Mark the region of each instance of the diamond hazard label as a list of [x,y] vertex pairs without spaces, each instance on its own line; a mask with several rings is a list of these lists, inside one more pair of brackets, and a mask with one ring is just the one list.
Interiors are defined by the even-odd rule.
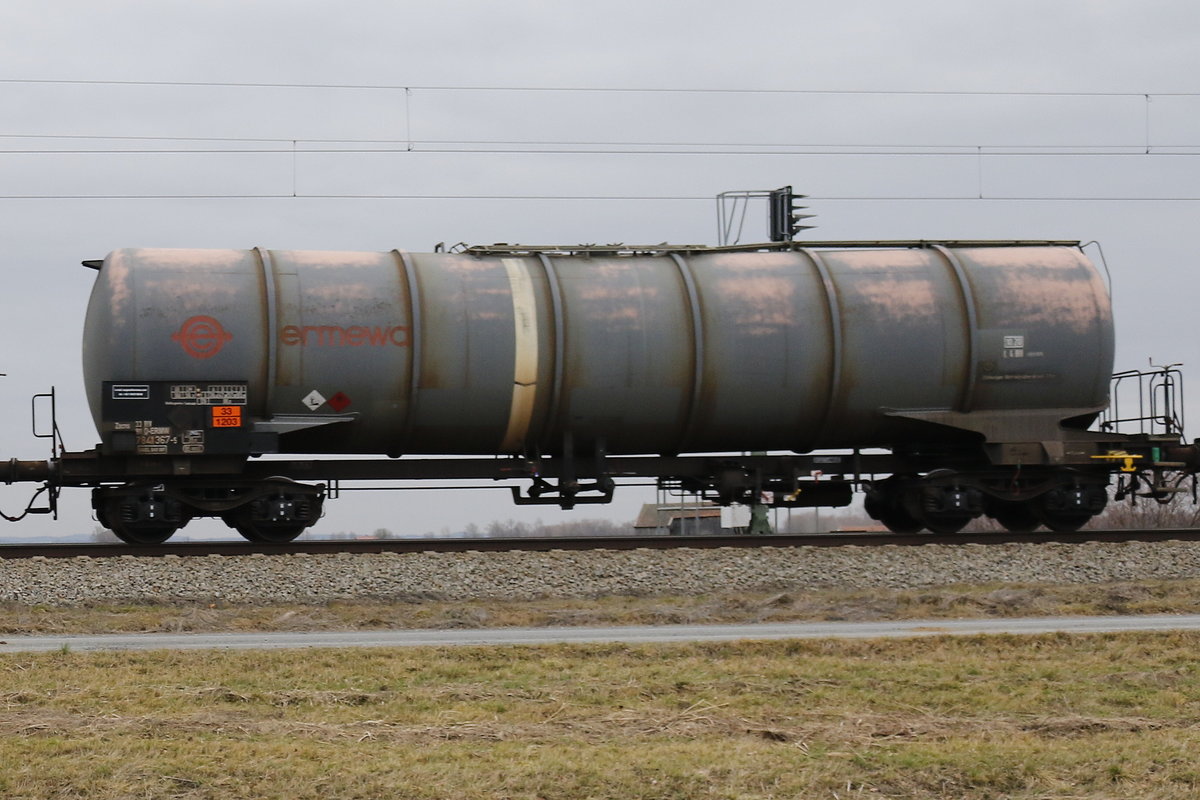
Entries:
[[315,389],[302,399],[302,402],[309,410],[314,411],[326,403],[326,398],[318,391]]
[[351,399],[344,392],[339,392],[328,400],[329,406],[336,412],[340,412],[351,404]]

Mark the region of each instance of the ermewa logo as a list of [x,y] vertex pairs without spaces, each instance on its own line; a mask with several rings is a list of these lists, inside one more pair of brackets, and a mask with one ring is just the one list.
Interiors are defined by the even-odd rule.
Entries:
[[171,335],[172,340],[177,341],[188,355],[197,359],[207,359],[216,355],[233,338],[216,319],[206,315],[197,315],[186,320],[177,332]]
[[288,325],[280,329],[280,340],[283,345],[292,346],[340,347],[387,346],[406,347],[409,343],[409,326],[403,326],[304,326]]

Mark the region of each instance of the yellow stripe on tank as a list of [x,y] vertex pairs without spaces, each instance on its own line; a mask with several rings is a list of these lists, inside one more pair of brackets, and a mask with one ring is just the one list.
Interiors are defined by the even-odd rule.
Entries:
[[538,357],[538,335],[536,298],[532,279],[525,261],[518,258],[503,258],[502,262],[506,269],[511,288],[515,334],[513,391],[508,424],[498,451],[505,453],[517,453],[521,451],[532,421],[537,391]]

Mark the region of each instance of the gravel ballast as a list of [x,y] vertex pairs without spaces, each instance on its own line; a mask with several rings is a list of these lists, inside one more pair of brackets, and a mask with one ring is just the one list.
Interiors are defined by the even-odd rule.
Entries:
[[45,606],[134,602],[319,603],[342,600],[512,600],[667,595],[831,589],[907,588],[986,583],[1081,584],[1153,579],[1200,578],[1200,542],[1119,543],[922,546],[683,549],[668,550],[432,553],[247,556],[0,559],[0,602]]

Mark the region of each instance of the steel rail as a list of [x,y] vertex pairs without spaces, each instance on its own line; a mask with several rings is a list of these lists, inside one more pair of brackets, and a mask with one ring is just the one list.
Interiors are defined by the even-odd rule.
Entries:
[[1101,542],[1120,543],[1135,542],[1200,541],[1200,529],[1146,529],[1142,530],[1093,530],[1070,533],[1043,532],[1031,533],[987,532],[947,534],[899,534],[871,532],[721,536],[636,536],[520,538],[427,538],[363,540],[303,540],[278,544],[237,541],[201,541],[169,542],[157,545],[138,545],[95,543],[30,543],[0,544],[0,559],[143,556],[148,557],[194,557],[217,556],[364,553],[558,551],[658,549],[715,549],[720,548],[885,546],[1039,544],[1043,543],[1074,544]]

